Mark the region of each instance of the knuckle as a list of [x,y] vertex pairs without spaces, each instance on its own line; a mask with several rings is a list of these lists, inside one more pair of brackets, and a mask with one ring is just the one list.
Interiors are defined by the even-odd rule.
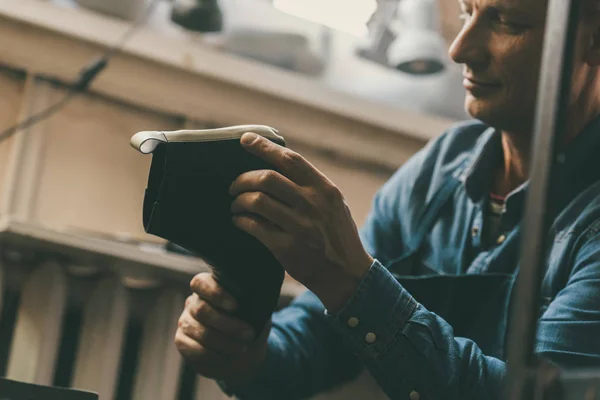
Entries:
[[178,329],[175,334],[173,341],[176,348],[181,351],[187,349],[187,344],[185,339],[185,335],[182,330]]
[[184,344],[178,331],[175,336],[173,341],[175,346],[177,350],[181,350],[184,348]]
[[246,215],[242,217],[240,217],[240,219],[241,223],[245,229],[250,230],[254,230],[257,228],[258,224],[257,220],[252,216],[250,215]]
[[332,183],[326,183],[323,190],[327,201],[331,202],[335,202],[340,200],[344,198],[343,197],[341,191],[337,186]]
[[299,224],[299,234],[303,241],[310,238],[313,238],[314,234],[313,233],[314,229],[312,224],[305,220],[302,220]]
[[178,328],[182,333],[187,334],[191,332],[192,330],[192,326],[189,320],[185,317],[181,317],[178,321]]
[[252,196],[250,201],[254,209],[255,208],[259,208],[264,205],[264,204],[266,200],[266,195],[262,192],[253,192]]
[[194,338],[197,342],[201,344],[205,344],[207,341],[207,333],[206,329],[197,329],[194,334]]
[[275,178],[275,171],[271,170],[263,170],[259,177],[258,181],[260,186],[263,187],[267,187],[272,183]]
[[185,307],[183,308],[189,309],[189,308],[193,303],[194,299],[194,295],[191,295],[187,297],[185,301]]
[[300,164],[304,161],[303,157],[300,154],[290,150],[284,152],[283,156],[284,162],[292,166]]
[[200,273],[196,275],[195,275],[190,282],[190,289],[195,291],[202,290],[202,289],[205,285],[206,280],[210,274],[206,273]]
[[204,301],[199,301],[197,305],[195,307],[193,311],[193,315],[198,318],[203,320],[207,319],[210,313],[210,307],[208,303]]

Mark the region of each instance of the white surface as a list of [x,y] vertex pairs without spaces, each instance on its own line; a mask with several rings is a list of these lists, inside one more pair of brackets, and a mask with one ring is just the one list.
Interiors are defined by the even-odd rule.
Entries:
[[375,10],[376,4],[376,0],[354,0],[350,1],[346,0],[273,0],[274,7],[288,14],[347,33],[359,36],[367,35],[366,25],[371,15]]
[[[449,68],[446,72],[430,77],[414,77],[357,57],[356,51],[361,39],[354,35],[337,30],[331,30],[330,54],[326,55],[329,63],[323,73],[315,81],[324,85],[383,106],[390,106],[405,110],[434,115],[457,120],[469,118],[464,109],[464,98],[465,94],[462,84],[461,68],[448,59],[445,47],[439,50]],[[243,0],[222,0],[223,9],[227,16],[229,30],[235,26],[258,27],[280,31],[295,32],[306,36],[312,44],[313,51],[318,52],[323,48],[323,30],[320,24],[288,15],[270,7],[266,2]]]
[[[330,61],[319,78],[310,79],[318,84],[339,90],[354,97],[385,106],[397,107],[401,110],[430,114],[454,120],[461,120],[469,118],[464,109],[464,99],[465,93],[461,83],[462,79],[461,68],[447,59],[448,70],[432,77],[414,77],[357,57],[355,53],[360,40],[357,36],[345,32],[331,30],[330,55],[322,54]],[[259,29],[263,31],[285,32],[305,37],[308,42],[308,50],[315,54],[323,53],[324,31],[320,24],[299,18],[272,7],[268,1],[254,0],[220,0],[220,5],[225,16],[225,33],[237,29]],[[208,38],[208,43],[217,43],[224,40],[217,35],[203,35],[185,31],[169,20],[170,3],[162,0],[150,20],[148,27],[166,37],[198,46],[205,46]],[[57,3],[71,3],[75,0],[51,0]],[[291,7],[283,1],[282,8]],[[399,117],[397,122],[400,126],[402,122]]]
[[76,0],[77,3],[84,7],[114,16],[128,20],[135,20],[144,10],[148,0]]
[[[177,31],[179,38],[174,37],[176,30],[170,30],[170,34],[165,34],[154,27],[144,28],[131,38],[123,50],[128,54],[209,78],[228,83],[327,112],[417,139],[428,140],[439,135],[441,131],[459,118],[441,118],[431,114],[431,110],[437,110],[439,101],[451,105],[462,103],[464,96],[462,92],[448,91],[447,76],[425,81],[408,77],[400,73],[354,57],[356,38],[337,32],[332,39],[331,63],[325,72],[321,81],[228,55],[199,43],[198,36]],[[0,17],[18,20],[89,42],[110,46],[117,42],[129,26],[121,21],[104,17],[94,13],[67,9],[40,0],[0,0]],[[248,10],[247,6],[228,16],[228,20],[248,21],[253,19],[264,25],[275,27],[291,20],[273,19],[259,13],[266,10]],[[444,116],[456,115],[453,109],[449,111],[444,108]],[[296,20],[296,26],[306,26],[309,22]],[[192,65],[181,61],[190,59],[199,60]],[[228,0],[241,5],[243,0]],[[245,11],[250,13],[244,17],[240,14]]]

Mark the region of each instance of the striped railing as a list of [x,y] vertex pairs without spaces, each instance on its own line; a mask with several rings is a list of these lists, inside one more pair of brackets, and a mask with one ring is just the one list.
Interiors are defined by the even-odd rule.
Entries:
[[[89,390],[99,393],[101,400],[222,400],[227,399],[213,380],[197,376],[183,361],[173,343],[177,322],[189,290],[189,281],[194,274],[207,270],[207,266],[198,259],[160,251],[160,247],[137,245],[47,229],[37,225],[0,218],[0,376],[19,381]],[[368,373],[364,373],[355,381],[335,390],[316,396],[311,400],[382,400],[387,398]],[[283,307],[304,289],[292,281],[285,281],[279,307]]]
[[[206,267],[200,262],[186,257],[148,252],[131,245],[58,233],[23,224],[7,223],[0,234],[1,255],[0,262],[0,376],[19,381],[91,390],[99,393],[102,400],[184,400],[214,400],[227,398],[212,380],[197,377],[183,362],[173,343],[174,332],[188,292],[188,282],[192,275],[181,270],[202,271]],[[129,249],[128,259],[117,256]],[[170,271],[161,264],[174,263]]]

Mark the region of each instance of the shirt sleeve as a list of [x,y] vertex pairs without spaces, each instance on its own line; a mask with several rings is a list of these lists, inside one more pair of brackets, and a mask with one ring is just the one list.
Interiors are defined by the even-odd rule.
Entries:
[[[506,367],[505,363],[497,358],[486,356],[472,340],[454,336],[452,328],[446,321],[417,303],[387,270],[376,261],[352,298],[343,310],[334,315],[327,314],[342,336],[344,341],[358,353],[371,373],[391,399],[403,399],[414,390],[429,399],[500,399]],[[585,243],[577,247],[571,259],[555,266],[569,273],[566,285],[541,309],[536,344],[536,354],[562,368],[591,368],[600,366],[600,294],[600,236],[593,226],[580,236]],[[388,312],[377,312],[383,308]]]
[[538,338],[536,351],[542,356],[565,368],[585,368],[600,367],[600,309],[600,221],[596,221],[579,238],[580,244],[573,246],[578,249],[572,256],[572,265],[557,265],[568,276],[566,285],[552,298],[546,299],[548,304],[543,306],[538,328]]
[[501,390],[506,365],[496,358],[485,356],[475,343],[469,339],[455,337],[450,324],[435,314],[430,312],[417,302],[380,263],[376,261],[345,308],[336,314],[327,314],[330,321],[337,329],[343,339],[361,358],[375,379],[391,399],[406,399],[411,392],[417,392],[425,398],[450,400],[470,398],[483,399],[497,399]]
[[[308,292],[298,298],[287,308],[274,314],[272,321],[272,330],[268,340],[268,353],[266,363],[250,385],[242,387],[232,387],[223,382],[218,382],[225,392],[242,400],[304,399],[357,377],[364,368],[364,335],[356,336],[358,331],[369,325],[367,314],[378,313],[382,319],[371,319],[372,325],[369,331],[384,332],[374,347],[380,346],[386,337],[395,337],[418,307],[413,298],[394,281],[382,279],[383,268],[378,261],[371,268],[350,306],[345,309],[352,314],[354,308],[361,310],[359,317],[362,322],[358,329],[339,332],[339,326],[347,326],[342,317],[327,316],[323,306],[315,295]],[[419,197],[426,194],[435,158],[433,146],[429,145],[401,167],[394,175],[378,192],[373,201],[370,214],[360,233],[364,246],[371,255],[382,261],[393,259],[403,250],[399,221],[403,215],[403,231],[410,231],[412,222],[405,217],[414,214],[422,202]],[[391,369],[379,383],[384,388],[397,381],[396,375]],[[383,291],[376,297],[365,300],[378,286]],[[393,393],[409,395],[401,389],[395,389]],[[367,358],[368,363],[374,367],[372,359]],[[407,210],[401,202],[410,205]],[[393,360],[388,359],[388,363],[395,364]],[[332,318],[339,322],[333,324]]]
[[[406,239],[414,230],[414,219],[431,186],[432,168],[437,164],[431,150],[416,155],[387,182],[374,199],[372,210],[360,233],[366,248],[376,260],[352,297],[342,310],[335,314],[327,314],[317,297],[309,292],[301,296],[289,307],[273,315],[273,330],[269,336],[267,361],[254,381],[245,388],[229,388],[223,383],[223,389],[242,400],[303,399],[356,377],[366,367],[391,399],[408,399],[410,393],[417,390],[423,398],[448,400],[469,399],[499,399],[506,368],[503,360],[485,355],[473,340],[456,336],[449,323],[420,304],[382,265],[398,256]],[[537,348],[540,355],[563,367],[600,365],[600,283],[600,222],[581,235],[575,252],[552,268],[559,268],[564,280],[562,287],[540,313]]]

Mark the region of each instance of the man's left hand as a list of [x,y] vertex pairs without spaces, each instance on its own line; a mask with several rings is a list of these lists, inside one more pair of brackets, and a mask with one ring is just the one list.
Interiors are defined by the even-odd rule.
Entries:
[[365,250],[359,237],[358,230],[340,190],[326,177],[299,154],[252,133],[246,133],[241,140],[242,146],[250,153],[259,157],[273,165],[278,170],[255,170],[240,175],[231,186],[230,193],[235,199],[232,205],[233,221],[235,225],[261,241],[274,255],[290,275],[317,295],[329,311],[334,312],[342,308],[349,299],[372,264],[373,259]]

